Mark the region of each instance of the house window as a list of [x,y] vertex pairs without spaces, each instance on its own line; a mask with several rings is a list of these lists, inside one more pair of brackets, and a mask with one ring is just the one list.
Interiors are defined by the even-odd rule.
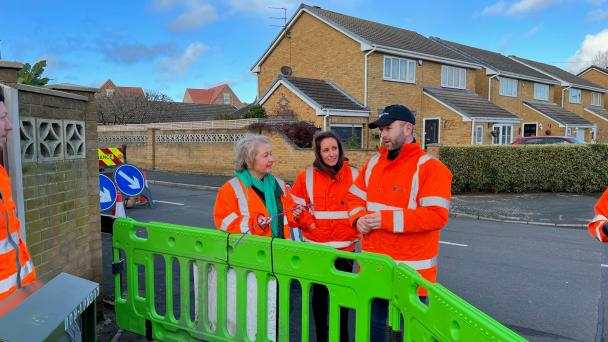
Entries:
[[593,92],[595,93],[592,93],[592,105],[601,106],[602,106],[602,94]]
[[231,97],[229,93],[225,93],[223,94],[224,104],[231,104]]
[[466,89],[466,70],[463,68],[459,68],[450,66],[442,65],[441,76],[441,86],[444,87],[453,88]]
[[549,85],[545,84],[538,83],[534,83],[534,99],[539,100],[543,100],[548,101],[549,97]]
[[416,62],[412,60],[403,59],[394,57],[384,56],[384,80],[398,81],[403,82],[411,83],[415,83]]
[[579,89],[571,88],[569,92],[569,102],[572,103],[581,103],[581,90]]
[[517,97],[517,93],[518,81],[515,79],[505,78],[501,77],[500,80],[500,85],[499,94],[503,96]]
[[483,144],[483,126],[481,125],[477,125],[475,128],[475,144],[477,144],[479,145]]
[[331,130],[335,132],[339,137],[345,148],[361,148],[362,144],[362,125],[352,124],[331,124]]
[[513,126],[505,124],[493,124],[492,141],[493,144],[511,144],[512,138]]
[[113,95],[115,90],[113,89],[106,89],[106,96],[111,96]]

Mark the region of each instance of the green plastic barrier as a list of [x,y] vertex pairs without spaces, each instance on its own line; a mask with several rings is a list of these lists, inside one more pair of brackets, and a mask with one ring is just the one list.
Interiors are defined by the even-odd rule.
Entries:
[[[401,341],[525,341],[519,336],[438,284],[431,284],[407,266],[395,264],[389,257],[370,253],[351,253],[307,243],[253,236],[247,236],[234,247],[240,236],[211,229],[196,228],[156,222],[143,223],[128,219],[117,219],[114,224],[113,237],[116,322],[121,329],[162,341],[186,341],[195,340],[218,341],[290,341],[290,289],[292,282],[299,282],[302,290],[301,333],[302,341],[309,341],[309,296],[312,283],[326,286],[330,295],[329,311],[330,341],[339,341],[340,306],[355,310],[355,341],[369,341],[370,306],[373,299],[378,298],[389,300],[389,322],[394,331],[403,331]],[[359,267],[356,274],[339,271],[334,266],[336,258],[355,259]],[[429,305],[419,302],[417,290],[420,285],[429,292]],[[165,278],[155,282],[155,267],[164,271]],[[179,273],[179,281],[174,279],[174,272]]]

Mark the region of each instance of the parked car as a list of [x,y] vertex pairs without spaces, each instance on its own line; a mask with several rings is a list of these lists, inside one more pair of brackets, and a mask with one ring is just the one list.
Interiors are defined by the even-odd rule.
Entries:
[[511,144],[558,144],[583,144],[583,142],[574,137],[564,136],[529,136],[527,137],[523,137],[516,140]]

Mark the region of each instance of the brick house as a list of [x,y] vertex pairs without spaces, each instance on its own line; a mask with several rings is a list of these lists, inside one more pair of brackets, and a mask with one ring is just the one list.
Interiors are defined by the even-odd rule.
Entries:
[[[608,89],[608,69],[593,65],[580,72],[577,76],[585,80],[602,87]],[[585,111],[586,111],[597,116],[601,123],[608,122],[608,93],[604,93],[603,98],[596,95],[592,95],[592,104],[585,107]]]
[[585,142],[608,142],[608,120],[603,119],[600,112],[596,113],[599,110],[603,111],[602,102],[602,98],[608,90],[600,86],[568,72],[562,69],[551,65],[514,56],[510,56],[511,59],[545,74],[559,81],[560,85],[557,91],[554,92],[553,101],[561,106],[563,109],[574,113],[588,121],[593,122],[593,127],[585,129],[585,134],[581,133],[581,127],[566,125],[564,135],[571,136],[575,136],[580,139],[584,136]]
[[575,131],[582,135],[578,137],[587,141],[592,141],[592,132],[595,126],[593,122],[553,102],[555,95],[559,90],[560,82],[551,76],[532,68],[501,54],[433,37],[431,39],[472,59],[483,65],[483,70],[479,70],[476,87],[477,92],[481,94],[497,105],[519,116],[522,120],[521,124],[510,127],[506,125],[494,125],[492,128],[494,132],[491,143],[509,143],[522,136],[548,135],[564,135]]
[[245,106],[244,105],[235,94],[228,84],[222,84],[220,85],[206,89],[201,89],[187,88],[184,94],[183,101],[185,103],[208,104],[227,105],[231,105],[239,109]]
[[[482,65],[415,32],[385,25],[302,4],[282,32],[278,35],[252,68],[258,79],[258,98],[270,116],[277,115],[276,109],[291,110],[298,114],[298,119],[312,122],[322,128],[338,130],[345,125],[356,128],[350,130],[356,134],[361,130],[362,146],[370,148],[378,144],[377,136],[373,136],[366,125],[378,117],[378,112],[388,105],[396,103],[404,104],[416,112],[417,120],[415,135],[425,145],[433,143],[452,144],[470,144],[474,142],[474,129],[476,122],[491,125],[508,123],[512,125],[521,121],[516,115],[498,107],[476,92],[477,76]],[[352,99],[370,113],[367,117],[361,115],[362,110],[353,115],[343,112],[336,116],[333,112],[323,114],[305,101],[291,101],[299,96],[286,85],[292,78],[316,80],[316,84],[331,84],[343,96]],[[284,99],[282,108],[279,102],[286,97],[294,107],[286,109]],[[294,104],[307,105],[307,109],[296,108]]]
[[144,96],[144,90],[140,87],[134,87],[116,86],[110,79],[103,83],[99,89],[99,93],[104,94],[109,96],[113,94],[118,91],[122,93],[139,95]]

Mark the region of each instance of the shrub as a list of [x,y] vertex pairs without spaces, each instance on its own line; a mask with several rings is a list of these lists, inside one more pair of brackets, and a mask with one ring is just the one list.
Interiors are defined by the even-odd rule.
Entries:
[[274,123],[273,124],[265,123],[255,123],[248,126],[248,129],[261,131],[262,130],[273,130],[285,134],[288,139],[294,143],[297,147],[304,148],[312,148],[312,139],[315,133],[319,129],[311,123],[303,121],[298,122]]
[[444,146],[439,149],[439,158],[453,173],[452,193],[483,192],[569,192],[578,193],[603,191],[608,184],[608,145],[593,144],[587,145],[537,145],[531,146],[519,145],[497,146]]
[[247,111],[242,114],[242,118],[265,118],[267,117],[265,109],[260,105],[252,105]]

